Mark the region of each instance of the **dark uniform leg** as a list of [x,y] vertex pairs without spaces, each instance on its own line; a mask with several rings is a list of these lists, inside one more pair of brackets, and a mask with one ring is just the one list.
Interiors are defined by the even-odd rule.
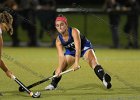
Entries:
[[112,12],[112,13],[109,14],[110,28],[112,33],[113,47],[114,48],[118,48],[119,46],[119,26],[120,16],[117,14]]

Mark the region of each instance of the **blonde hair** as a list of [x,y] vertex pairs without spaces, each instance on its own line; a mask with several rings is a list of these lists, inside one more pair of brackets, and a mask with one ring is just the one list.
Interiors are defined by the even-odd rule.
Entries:
[[0,24],[4,25],[4,28],[6,23],[6,30],[11,36],[13,33],[13,26],[12,28],[13,19],[12,15],[7,12],[8,11],[2,11],[4,12],[0,13]]

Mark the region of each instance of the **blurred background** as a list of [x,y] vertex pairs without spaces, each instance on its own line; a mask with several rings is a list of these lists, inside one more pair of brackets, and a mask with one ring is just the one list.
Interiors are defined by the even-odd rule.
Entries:
[[139,44],[138,44],[140,40],[139,32],[139,0],[0,0],[0,9],[1,11],[6,10],[10,13],[11,13],[14,19],[13,25],[14,31],[14,32],[13,36],[9,36],[8,34],[3,34],[4,40],[4,45],[7,46],[20,47],[24,46],[35,47],[43,47],[41,46],[50,47],[55,47],[55,39],[57,35],[57,32],[55,28],[55,24],[54,21],[58,14],[62,14],[66,16],[67,17],[69,26],[78,28],[82,34],[86,36],[93,44],[95,47],[106,48],[114,48],[137,49],[139,48]]

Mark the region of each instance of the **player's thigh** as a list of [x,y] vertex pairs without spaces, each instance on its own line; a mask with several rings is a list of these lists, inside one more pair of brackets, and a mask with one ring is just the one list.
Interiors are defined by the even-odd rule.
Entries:
[[97,58],[94,51],[92,50],[94,49],[90,49],[86,51],[83,57],[84,57],[84,59],[88,62],[91,67],[95,67],[98,63]]
[[65,58],[66,56],[67,66],[68,67],[69,67],[73,65],[75,61],[75,57],[70,55],[66,55]]

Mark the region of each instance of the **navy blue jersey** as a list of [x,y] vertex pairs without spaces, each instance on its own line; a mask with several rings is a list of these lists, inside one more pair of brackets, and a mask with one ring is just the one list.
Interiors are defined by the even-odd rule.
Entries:
[[[66,50],[65,55],[70,55],[75,56],[75,47],[74,40],[72,36],[72,29],[70,26],[68,29],[68,41],[64,41],[64,40],[61,34],[60,35],[60,32],[58,36],[60,40],[62,45],[63,45]],[[81,55],[82,57],[85,52],[85,50],[92,49],[93,48],[92,45],[88,39],[85,38],[87,37],[80,35],[81,43]]]

